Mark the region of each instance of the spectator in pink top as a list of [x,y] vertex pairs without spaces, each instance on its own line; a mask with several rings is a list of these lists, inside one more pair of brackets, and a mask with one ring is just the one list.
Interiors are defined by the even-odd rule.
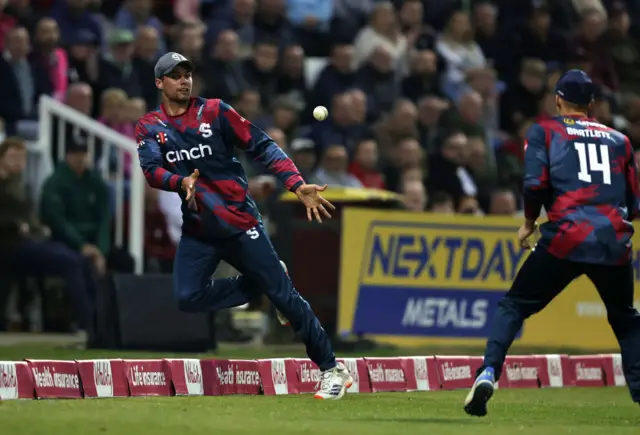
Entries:
[[53,97],[60,101],[64,101],[68,86],[68,73],[69,65],[67,53],[64,49],[58,47],[60,36],[58,25],[55,20],[48,18],[42,18],[37,24],[35,32],[34,49],[32,56],[34,62],[37,62],[48,72],[52,87],[53,93]]

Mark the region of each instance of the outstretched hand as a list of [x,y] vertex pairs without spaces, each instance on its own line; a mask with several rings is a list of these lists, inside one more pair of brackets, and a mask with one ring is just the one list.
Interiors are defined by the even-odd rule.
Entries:
[[186,192],[186,196],[185,200],[187,201],[190,208],[196,208],[195,198],[196,186],[196,182],[199,176],[199,170],[195,169],[193,173],[189,176],[183,179],[181,188]]
[[295,193],[300,201],[305,205],[307,213],[307,217],[309,221],[312,221],[314,216],[319,223],[322,223],[322,215],[327,218],[331,218],[331,215],[327,209],[335,210],[335,206],[321,196],[318,192],[326,191],[327,185],[319,186],[315,184],[304,184],[296,189]]

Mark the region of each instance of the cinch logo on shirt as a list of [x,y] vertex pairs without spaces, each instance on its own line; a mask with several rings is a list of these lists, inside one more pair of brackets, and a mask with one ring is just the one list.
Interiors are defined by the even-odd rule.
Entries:
[[166,160],[173,163],[174,162],[188,160],[195,160],[200,159],[213,154],[210,146],[201,144],[199,146],[189,149],[185,149],[170,151],[166,153]]

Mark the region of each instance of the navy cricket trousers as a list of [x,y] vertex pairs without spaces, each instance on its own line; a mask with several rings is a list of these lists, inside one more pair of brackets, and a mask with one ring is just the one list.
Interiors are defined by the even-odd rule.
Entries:
[[529,256],[518,273],[510,289],[500,303],[486,347],[483,366],[478,373],[488,366],[495,368],[496,379],[499,379],[507,351],[521,328],[525,319],[540,311],[546,306],[576,278],[584,274],[593,282],[607,310],[608,320],[620,346],[624,375],[633,400],[640,403],[640,315],[633,305],[634,282],[633,275],[634,271],[631,263],[618,266],[613,266],[572,262],[552,256],[544,249],[538,247]]
[[[276,308],[289,320],[294,330],[302,338],[309,357],[322,371],[335,367],[335,358],[329,338],[307,301],[303,299],[293,286],[292,281],[281,266],[279,258],[268,236],[260,225],[245,232],[227,239],[203,240],[183,235],[178,247],[174,267],[174,293],[181,310],[189,312],[197,312],[217,310],[243,305],[258,296],[265,294]],[[242,274],[238,277],[219,279],[211,279],[221,259],[227,262]]]

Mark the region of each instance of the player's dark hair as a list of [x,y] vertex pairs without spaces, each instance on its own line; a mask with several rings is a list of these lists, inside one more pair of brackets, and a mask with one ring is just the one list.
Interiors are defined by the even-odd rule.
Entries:
[[3,158],[7,152],[11,149],[19,149],[23,150],[27,148],[24,140],[19,137],[11,136],[13,137],[8,137],[0,143],[0,158]]

